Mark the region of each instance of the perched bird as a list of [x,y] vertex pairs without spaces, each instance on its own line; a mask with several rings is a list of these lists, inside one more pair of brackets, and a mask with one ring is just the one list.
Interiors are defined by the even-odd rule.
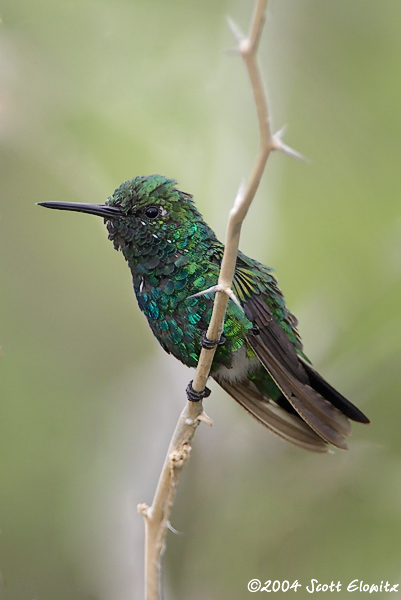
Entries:
[[[351,432],[349,419],[362,423],[369,423],[368,418],[317,373],[304,353],[295,318],[286,307],[284,298],[271,269],[239,252],[232,289],[241,306],[229,301],[222,338],[218,343],[210,374],[234,399],[269,429],[288,441],[311,451],[325,452],[330,445],[345,449],[347,437]],[[122,184],[103,205],[55,202],[40,202],[43,207],[94,214],[104,218],[109,237],[116,250],[121,250],[129,266],[138,303],[161,346],[187,366],[196,367],[202,344],[207,347],[216,342],[207,340],[205,335],[212,313],[213,293],[196,295],[217,283],[224,247],[196,209],[190,194],[182,192],[175,187],[176,181],[159,175],[137,177]]]

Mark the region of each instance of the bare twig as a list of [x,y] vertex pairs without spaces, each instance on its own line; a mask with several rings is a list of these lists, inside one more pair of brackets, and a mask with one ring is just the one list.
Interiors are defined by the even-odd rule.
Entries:
[[[218,283],[214,288],[203,292],[216,292],[211,320],[207,332],[207,339],[212,340],[219,339],[223,331],[225,314],[229,299],[236,300],[231,288],[235,270],[241,227],[261,180],[270,152],[274,150],[281,150],[296,157],[297,153],[281,142],[282,131],[273,136],[270,127],[267,100],[256,58],[259,43],[265,19],[267,0],[257,0],[248,37],[243,37],[237,26],[231,21],[228,21],[238,45],[238,51],[244,60],[250,79],[257,111],[260,135],[260,145],[253,170],[246,186],[241,185],[229,217],[225,248]],[[191,447],[191,440],[201,419],[211,425],[211,420],[205,414],[201,402],[188,402],[181,414],[172,438],[162,470],[152,506],[141,504],[138,509],[145,519],[145,572],[146,600],[160,600],[161,596],[160,583],[161,561],[174,495],[180,472],[188,459]],[[205,389],[216,348],[208,349],[202,348],[192,386],[193,390],[199,392]]]
[[177,483],[180,472],[188,459],[191,448],[190,444],[203,412],[202,403],[187,402],[180,416],[171,440],[151,507],[144,504],[138,505],[138,511],[145,517],[145,600],[159,600],[161,596],[161,557],[163,553],[167,531]]
[[[228,302],[233,293],[231,287],[234,274],[239,245],[241,226],[260,183],[269,154],[273,150],[278,149],[278,143],[271,133],[267,100],[256,58],[259,43],[265,19],[267,0],[257,0],[248,37],[244,38],[236,24],[230,18],[228,22],[238,45],[238,51],[243,58],[249,75],[254,96],[258,119],[260,136],[260,144],[253,171],[245,188],[241,185],[230,213],[227,230],[225,248],[221,266],[217,291],[214,303],[213,311],[207,334],[207,339],[219,339],[223,331],[225,314]],[[195,391],[200,391],[204,389],[208,378],[216,347],[209,349],[202,348],[196,372],[192,386]]]

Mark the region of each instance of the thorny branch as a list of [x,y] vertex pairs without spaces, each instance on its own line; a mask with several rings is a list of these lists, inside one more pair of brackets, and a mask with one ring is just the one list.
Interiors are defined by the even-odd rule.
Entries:
[[[229,24],[237,43],[237,52],[242,56],[248,72],[253,92],[258,118],[260,137],[259,149],[251,175],[246,186],[241,185],[229,216],[224,253],[218,283],[212,291],[216,292],[211,320],[207,332],[207,339],[212,340],[219,339],[223,331],[225,314],[229,299],[237,301],[231,289],[234,274],[242,224],[260,183],[270,153],[274,150],[280,150],[292,156],[299,157],[297,153],[281,142],[282,130],[272,136],[266,95],[257,61],[257,52],[266,16],[267,0],[257,0],[248,36],[244,37],[235,24],[229,19]],[[164,548],[171,510],[180,473],[189,458],[192,437],[201,420],[211,425],[212,421],[203,411],[202,401],[192,402],[188,401],[178,420],[163,466],[152,505],[141,504],[137,507],[145,520],[145,600],[161,600],[161,558]],[[192,386],[194,391],[201,392],[205,389],[216,347],[210,349],[202,348]]]

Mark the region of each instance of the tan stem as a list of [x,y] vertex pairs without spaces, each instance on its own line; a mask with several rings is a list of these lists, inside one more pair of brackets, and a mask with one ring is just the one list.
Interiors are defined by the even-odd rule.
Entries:
[[[261,180],[269,154],[273,150],[279,148],[279,144],[271,134],[267,101],[256,57],[259,43],[265,19],[267,0],[257,0],[248,37],[239,41],[238,49],[246,65],[254,96],[258,119],[260,135],[260,144],[254,167],[244,191],[240,189],[229,217],[224,254],[222,261],[218,284],[219,291],[216,292],[211,320],[206,335],[210,340],[219,339],[224,327],[224,320],[235,270],[241,227]],[[191,447],[191,441],[200,420],[212,423],[203,411],[202,402],[187,402],[180,416],[168,449],[153,501],[151,506],[140,504],[137,509],[145,518],[145,600],[161,600],[161,557],[164,549],[169,520],[180,473],[189,458]],[[195,391],[202,391],[205,387],[210,371],[216,347],[211,350],[202,348],[192,386]]]

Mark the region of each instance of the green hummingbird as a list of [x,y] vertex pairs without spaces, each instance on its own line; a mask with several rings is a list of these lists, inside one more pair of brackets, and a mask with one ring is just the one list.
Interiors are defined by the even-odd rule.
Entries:
[[[297,320],[286,307],[284,298],[271,269],[239,252],[232,289],[240,304],[230,301],[227,310],[222,338],[218,341],[208,340],[206,334],[213,307],[213,292],[202,293],[217,283],[224,247],[196,209],[191,195],[177,189],[175,180],[159,175],[137,176],[117,188],[104,205],[56,202],[44,202],[39,205],[49,208],[87,213],[103,217],[114,248],[122,252],[129,266],[139,307],[146,317],[153,333],[163,348],[189,367],[196,367],[201,348],[218,344],[211,369],[212,378],[241,405],[269,429],[286,440],[311,451],[326,452],[330,444],[346,450],[346,438],[351,432],[349,419],[362,423],[370,422],[361,411],[338,392],[314,369],[305,354],[297,328]],[[187,392],[189,400],[197,400],[211,392],[196,394],[189,385]]]

